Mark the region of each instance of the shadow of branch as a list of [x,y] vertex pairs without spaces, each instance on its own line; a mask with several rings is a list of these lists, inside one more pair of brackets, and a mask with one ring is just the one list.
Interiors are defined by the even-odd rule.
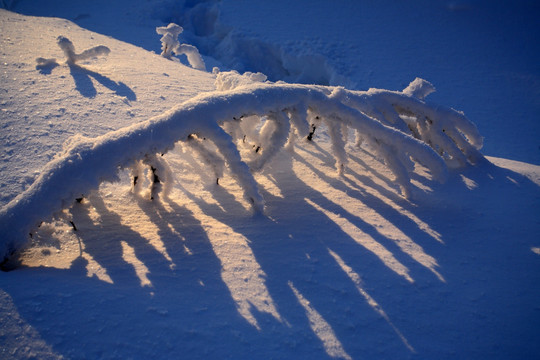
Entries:
[[76,64],[69,64],[70,72],[75,82],[76,90],[82,95],[89,98],[93,98],[97,95],[97,91],[91,79],[92,78],[119,96],[121,96],[131,101],[136,101],[137,99],[136,94],[127,85],[122,82],[117,82],[105,76]]

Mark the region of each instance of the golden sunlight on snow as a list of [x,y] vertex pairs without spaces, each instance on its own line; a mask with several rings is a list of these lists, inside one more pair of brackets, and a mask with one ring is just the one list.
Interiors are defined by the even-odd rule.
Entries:
[[228,287],[240,313],[249,323],[258,329],[261,329],[250,308],[255,307],[258,312],[268,313],[278,321],[283,322],[265,284],[266,275],[258,263],[246,239],[243,235],[236,232],[230,227],[216,219],[206,215],[192,203],[194,212],[204,225],[214,252],[221,262],[221,277]]
[[134,249],[127,242],[123,241],[121,243],[123,250],[123,259],[128,263],[132,264],[138,277],[140,281],[141,286],[152,286],[152,284],[147,275],[148,275],[149,271],[142,261],[137,258]]
[[334,358],[352,359],[350,355],[346,353],[340,341],[336,336],[334,331],[330,325],[311,305],[308,299],[305,298],[296,288],[292,282],[289,282],[289,286],[304,309],[309,320],[310,326],[315,334],[319,337],[328,355]]
[[[300,160],[294,162],[294,170],[300,180],[340,208],[350,217],[362,222],[376,234],[391,240],[405,253],[432,272],[440,281],[444,282],[443,276],[436,270],[438,266],[436,259],[425,253],[421,246],[408,236],[382,214],[379,209],[385,209],[408,219],[416,224],[418,228],[436,241],[441,242],[439,234],[429,228],[429,226],[401,207],[392,198],[404,201],[388,184],[389,180],[384,178],[389,173],[381,164],[371,159],[358,159],[349,163],[345,174],[352,174],[351,178],[344,176],[338,179],[333,178],[323,172],[324,166],[320,166],[320,170],[309,166],[317,160],[313,155],[304,151],[306,161]],[[378,241],[357,227],[344,217],[327,210],[306,198],[306,201],[331,219],[346,233],[367,249],[375,254],[391,269],[411,282],[415,282],[409,275],[407,267],[402,264]],[[360,188],[354,178],[373,183],[373,187]],[[350,185],[343,191],[332,183],[339,181]],[[349,192],[361,193],[365,202],[357,198],[351,199]],[[377,175],[367,175],[367,166]],[[378,187],[378,192],[372,189]]]
[[386,320],[402,341],[407,348],[413,352],[414,352],[414,348],[410,345],[408,341],[398,328],[393,324],[389,317],[379,304],[368,294],[362,286],[362,281],[359,274],[354,271],[351,267],[347,265],[339,255],[329,249],[329,253],[336,261],[341,268],[347,275],[355,285],[359,293],[364,297],[366,301],[380,316]]
[[356,227],[346,219],[319,206],[306,197],[305,201],[319,211],[323,212],[330,219],[334,222],[346,233],[369,251],[377,255],[386,266],[411,283],[414,281],[409,274],[409,269],[397,260],[391,252],[370,236]]
[[[283,318],[266,284],[267,275],[258,262],[247,235],[229,222],[231,217],[244,219],[248,229],[251,216],[248,203],[243,197],[241,188],[227,171],[218,184],[205,164],[185,152],[173,151],[166,158],[177,177],[169,196],[152,202],[144,191],[139,195],[132,194],[130,187],[131,180],[127,172],[120,172],[120,183],[105,183],[95,192],[38,229],[34,235],[34,244],[22,259],[26,266],[49,266],[67,268],[81,256],[86,262],[87,275],[108,283],[122,282],[134,277],[140,288],[155,289],[154,278],[180,276],[178,272],[206,266],[197,259],[218,259],[221,279],[230,292],[239,314],[257,330],[263,329],[257,318],[263,312],[286,326],[288,320]],[[260,186],[274,204],[284,201],[299,201],[326,217],[352,240],[377,257],[388,268],[411,283],[415,281],[408,266],[398,259],[396,248],[433,273],[444,283],[443,277],[437,272],[438,262],[388,218],[401,218],[430,240],[442,243],[441,236],[404,206],[405,202],[384,165],[360,150],[356,151],[343,175],[338,176],[325,146],[297,146],[296,154],[282,153],[272,165],[270,170],[255,175]],[[289,286],[306,313],[313,331],[320,339],[329,355],[349,358],[331,327],[290,281]],[[329,249],[329,253],[354,284],[362,297],[391,327],[407,348],[414,351],[402,333],[394,325],[380,305],[362,287],[360,276],[336,253]],[[290,186],[294,187],[298,200],[290,200]],[[419,183],[430,176],[424,173],[417,178]],[[206,282],[199,278],[198,283],[204,287]],[[293,217],[303,215],[291,213]]]

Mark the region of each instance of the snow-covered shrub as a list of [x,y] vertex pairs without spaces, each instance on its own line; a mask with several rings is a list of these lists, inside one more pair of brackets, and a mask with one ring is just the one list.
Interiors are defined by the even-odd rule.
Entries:
[[204,61],[196,47],[188,44],[180,44],[178,37],[183,31],[182,27],[171,22],[167,27],[157,27],[156,30],[157,34],[162,35],[161,41],[162,45],[162,51],[161,55],[169,60],[173,54],[180,55],[185,54],[190,65],[194,68],[200,70],[204,70],[206,69]]
[[[295,137],[306,138],[316,121],[327,125],[338,172],[344,171],[348,157],[345,146],[350,128],[368,145],[365,150],[373,152],[387,164],[406,197],[411,193],[410,173],[415,162],[422,164],[430,171],[433,178],[443,181],[447,172],[445,160],[465,164],[469,161],[478,161],[482,156],[479,151],[481,139],[474,125],[460,112],[420,100],[428,92],[426,83],[419,81],[402,92],[384,90],[352,91],[338,87],[261,82],[262,78],[252,79],[248,77],[226,91],[216,91],[199,95],[149,120],[95,138],[77,137],[72,139],[61,153],[45,166],[40,175],[31,186],[0,210],[0,259],[5,259],[24,245],[32,228],[51,214],[73,203],[74,199],[97,188],[102,181],[116,181],[119,168],[130,168],[134,178],[142,179],[144,168],[149,168],[150,197],[165,195],[172,186],[174,173],[168,165],[164,156],[180,142],[191,148],[205,161],[209,162],[217,179],[222,176],[224,164],[243,190],[245,199],[249,201],[256,212],[263,211],[264,201],[252,172],[260,171],[285,146],[292,148],[291,143]],[[227,83],[222,77],[241,75],[236,74],[218,73],[217,84]],[[133,189],[140,192],[136,180]]]

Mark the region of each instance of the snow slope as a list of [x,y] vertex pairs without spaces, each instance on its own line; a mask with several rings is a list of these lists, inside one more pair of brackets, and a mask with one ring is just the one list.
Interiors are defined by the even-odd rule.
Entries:
[[[492,163],[452,172],[445,185],[432,182],[419,171],[414,181],[420,188],[412,202],[402,199],[388,169],[364,151],[350,148],[353,156],[342,178],[336,175],[327,134],[319,132],[313,144],[297,143],[295,155],[283,151],[257,179],[267,202],[266,215],[253,217],[238,185],[226,174],[217,187],[211,169],[187,151],[176,149],[169,157],[177,178],[169,199],[154,203],[132,195],[127,172],[119,183],[101,185],[100,190],[43,224],[34,235],[34,246],[21,258],[24,266],[0,275],[0,353],[5,359],[44,358],[246,358],[357,358],[376,359],[533,358],[540,353],[540,311],[538,307],[540,271],[540,167],[500,158],[489,158]],[[145,119],[214,86],[212,75],[186,67],[136,47],[77,27],[63,19],[31,18],[0,10],[1,71],[2,202],[7,202],[28,185],[69,136],[78,133],[92,137]],[[90,60],[75,67],[62,64],[62,53],[55,43],[57,35],[69,36],[78,50],[102,44],[112,49],[108,57]],[[36,69],[35,57],[57,57],[59,65]],[[446,84],[433,82],[440,92]]]
[[486,154],[540,165],[540,123],[537,119],[540,111],[540,66],[538,62],[540,29],[537,19],[540,15],[540,6],[537,1],[525,0],[512,1],[470,0],[465,1],[431,0],[329,1],[323,0],[273,1],[217,0],[195,1],[177,0],[81,1],[48,0],[46,4],[29,0],[18,0],[12,8],[28,15],[55,16],[70,19],[84,27],[137,45],[151,51],[160,52],[153,33],[154,28],[173,21],[183,26],[186,30],[181,36],[186,42],[198,47],[209,69],[216,65],[224,69],[233,68],[240,71],[264,72],[271,80],[339,85],[364,90],[370,87],[389,89],[403,89],[415,76],[426,79],[440,87],[432,99],[439,103],[449,103],[475,121],[486,138],[484,149]]
[[[4,205],[33,181],[39,171],[62,147],[63,142],[75,134],[94,136],[138,122],[160,113],[178,103],[188,99],[199,92],[213,90],[213,79],[210,74],[179,66],[156,55],[145,52],[129,44],[117,42],[108,37],[86,31],[65,20],[43,19],[55,24],[40,31],[30,31],[27,27],[33,21],[20,17],[4,18],[2,22],[3,35],[2,40],[1,78],[2,84],[1,105],[2,127],[1,140],[4,148],[0,171],[1,195],[0,204]],[[61,35],[69,36],[78,51],[98,45],[108,46],[111,50],[110,56],[71,65],[64,65],[65,58],[55,39]],[[57,59],[57,63],[39,67],[36,61],[38,57]],[[141,63],[153,63],[152,67],[140,71]],[[136,70],[138,74],[136,83],[131,75]],[[32,166],[28,166],[28,160],[32,160]],[[51,89],[52,84],[59,86]]]

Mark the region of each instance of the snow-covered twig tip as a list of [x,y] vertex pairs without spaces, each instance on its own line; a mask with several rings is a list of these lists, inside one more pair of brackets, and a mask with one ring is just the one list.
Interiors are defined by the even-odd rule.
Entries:
[[183,32],[183,28],[175,23],[170,23],[169,25],[162,27],[156,27],[156,33],[162,36],[161,40],[162,46],[162,51],[161,56],[170,59],[174,51],[180,44],[178,40],[178,36]]
[[73,64],[79,61],[87,60],[95,57],[102,56],[106,56],[110,53],[110,49],[108,47],[101,45],[84,50],[83,52],[79,54],[75,53],[75,48],[72,42],[67,38],[63,36],[59,36],[57,39],[58,46],[62,49],[66,57],[66,61]]
[[157,27],[156,30],[157,34],[162,35],[161,41],[162,45],[162,53],[160,55],[170,60],[173,54],[179,55],[184,54],[187,58],[190,65],[195,69],[202,70],[206,69],[204,61],[196,47],[188,44],[180,44],[178,37],[183,31],[182,27],[174,23],[170,23],[169,25],[162,27]]
[[373,152],[387,164],[405,196],[410,195],[412,187],[410,180],[414,162],[422,163],[435,179],[444,180],[447,171],[446,162],[468,163],[480,159],[481,138],[474,125],[463,114],[452,109],[427,103],[419,99],[427,93],[425,82],[403,92],[371,89],[365,92],[332,87],[261,82],[265,78],[256,76],[236,81],[237,73],[218,73],[216,83],[229,89],[199,95],[154,118],[95,138],[76,137],[67,145],[65,151],[48,163],[34,183],[25,191],[0,210],[0,262],[25,245],[30,231],[42,220],[71,203],[82,193],[87,194],[105,180],[115,180],[119,168],[131,168],[134,178],[140,176],[142,164],[152,167],[152,191],[152,196],[170,190],[173,173],[163,156],[179,142],[185,142],[211,165],[214,174],[219,180],[225,164],[244,192],[244,196],[256,212],[263,211],[264,202],[252,173],[262,169],[284,147],[292,148],[291,143],[295,137],[306,138],[314,123],[324,123],[328,128],[338,171],[344,171],[348,157],[345,147],[348,140],[348,129],[353,129],[364,143],[369,144],[366,150]]

